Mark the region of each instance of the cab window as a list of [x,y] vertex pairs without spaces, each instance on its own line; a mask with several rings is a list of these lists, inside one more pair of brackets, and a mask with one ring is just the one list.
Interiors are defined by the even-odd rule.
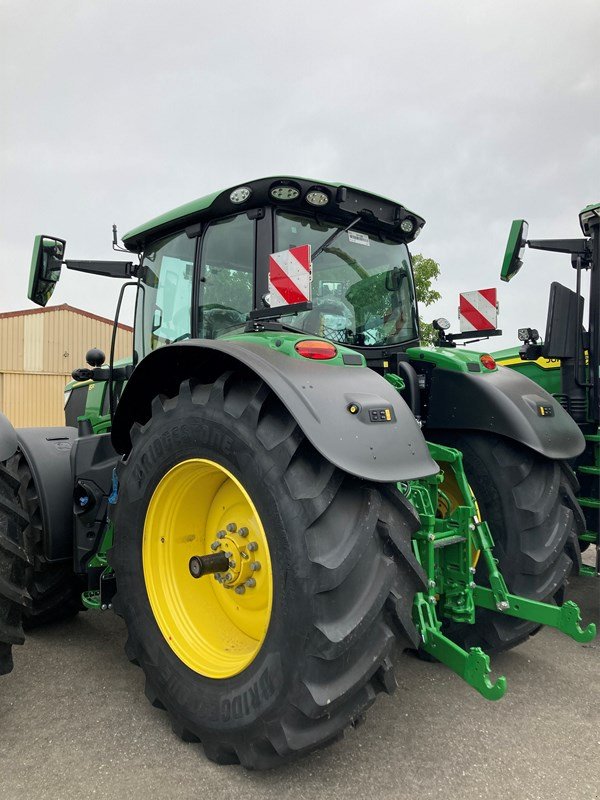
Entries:
[[246,213],[211,223],[203,235],[201,254],[201,267],[199,287],[199,309],[198,320],[200,337],[213,339],[225,334],[245,323],[247,314],[253,309],[253,293],[255,222],[247,218]]
[[192,285],[196,239],[191,239],[183,232],[163,239],[150,246],[144,253],[141,270],[136,308],[135,341],[135,348],[138,361],[150,351],[160,346],[191,337]]

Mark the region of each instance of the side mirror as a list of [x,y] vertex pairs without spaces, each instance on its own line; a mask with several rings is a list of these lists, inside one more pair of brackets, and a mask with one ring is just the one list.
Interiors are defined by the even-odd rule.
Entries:
[[524,220],[514,220],[511,226],[501,271],[501,280],[507,282],[511,280],[521,268],[523,263],[522,259],[527,241],[528,227],[528,223]]
[[66,244],[65,240],[38,234],[35,238],[30,271],[30,278],[28,292],[29,299],[41,306],[45,306],[52,295],[56,284],[59,280]]

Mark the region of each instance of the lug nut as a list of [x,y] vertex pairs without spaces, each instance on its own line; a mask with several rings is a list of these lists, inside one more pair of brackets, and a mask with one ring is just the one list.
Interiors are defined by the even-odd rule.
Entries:
[[250,578],[245,581],[245,586],[249,588],[253,588],[256,586],[256,582],[254,578]]
[[215,541],[211,543],[211,550],[215,551],[221,548],[221,543],[217,541]]
[[236,586],[234,591],[239,595],[244,594],[245,592],[245,587],[242,585]]
[[235,569],[236,567],[236,562],[234,559],[230,558],[229,560],[229,564],[230,568]]
[[242,537],[244,537],[248,536],[249,532],[249,530],[247,527],[243,527],[238,530],[238,534]]
[[226,551],[225,554],[227,558],[231,558],[233,556],[232,552]]
[[248,543],[247,548],[250,552],[255,551],[258,549],[258,544],[255,542],[252,541]]
[[258,571],[261,569],[261,565],[260,562],[255,561],[250,564],[250,569],[253,571]]
[[226,535],[226,531],[224,530],[220,530],[217,534],[217,538],[220,539],[224,538]]
[[236,523],[232,522],[228,524],[227,524],[226,528],[228,532],[233,533],[237,531],[237,527]]
[[225,574],[224,579],[223,577],[224,582],[228,583],[232,581],[233,577],[231,573],[230,574],[229,572]]

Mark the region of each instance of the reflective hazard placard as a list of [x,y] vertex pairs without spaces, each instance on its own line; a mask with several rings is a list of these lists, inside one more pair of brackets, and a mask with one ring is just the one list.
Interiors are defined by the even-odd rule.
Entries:
[[311,298],[312,276],[311,245],[302,245],[291,249],[271,254],[269,258],[269,280],[270,306],[273,307],[310,302]]
[[496,287],[460,293],[459,298],[459,319],[461,332],[492,330],[497,329],[497,320],[498,308]]

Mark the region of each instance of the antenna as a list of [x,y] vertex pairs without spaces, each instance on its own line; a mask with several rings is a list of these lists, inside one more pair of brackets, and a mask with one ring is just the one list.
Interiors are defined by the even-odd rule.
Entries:
[[113,223],[112,228],[112,250],[119,252],[124,252],[129,253],[130,251],[122,247],[118,244],[118,240],[117,225]]

